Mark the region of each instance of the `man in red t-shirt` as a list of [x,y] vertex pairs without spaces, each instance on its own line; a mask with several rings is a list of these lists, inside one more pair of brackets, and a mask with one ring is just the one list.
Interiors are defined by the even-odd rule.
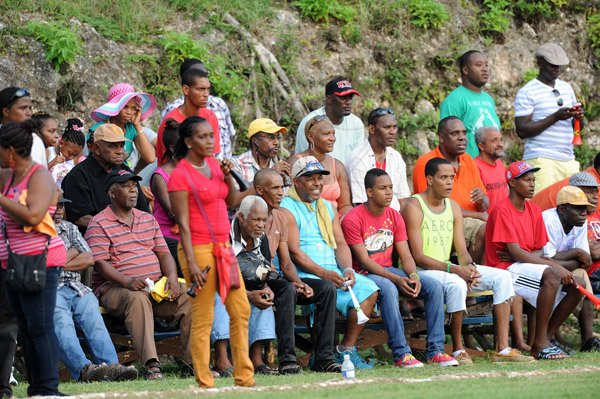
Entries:
[[173,119],[180,123],[190,116],[199,116],[207,120],[212,127],[214,135],[214,141],[213,154],[216,155],[220,153],[220,137],[218,120],[214,112],[207,108],[209,92],[211,86],[206,72],[202,70],[192,67],[181,75],[182,89],[184,96],[184,103],[179,107],[166,114],[159,126],[157,134],[156,147],[156,152],[157,160],[159,167],[169,160],[163,159],[166,151],[162,137],[167,119]]
[[[433,278],[419,275],[408,246],[406,228],[401,215],[389,206],[393,199],[393,186],[390,176],[382,169],[374,168],[366,172],[364,183],[367,201],[348,212],[341,222],[344,235],[352,253],[354,270],[365,275],[376,283],[380,290],[379,305],[386,330],[389,336],[388,343],[391,349],[396,366],[406,368],[423,367],[422,363],[414,358],[405,338],[402,317],[399,308],[399,295],[411,298],[425,299],[425,313],[427,321],[427,357],[429,362],[444,366],[455,366],[459,363],[452,357],[444,353],[444,294],[442,285]],[[402,269],[393,266],[392,251],[395,248],[400,257]]]
[[430,159],[441,158],[448,160],[454,168],[454,183],[450,198],[460,206],[462,213],[463,231],[469,253],[475,263],[479,264],[483,262],[485,225],[488,215],[489,200],[476,163],[470,155],[466,153],[467,140],[465,124],[456,116],[449,116],[442,119],[438,124],[437,132],[439,139],[439,145],[433,150],[418,159],[413,169],[413,194],[423,193],[427,188],[427,181],[425,175],[425,166]]
[[569,356],[563,350],[551,344],[550,339],[577,305],[582,296],[575,287],[572,273],[557,263],[543,257],[543,247],[549,241],[540,208],[526,199],[533,197],[535,186],[535,173],[540,168],[535,168],[523,161],[516,161],[509,166],[506,175],[509,187],[509,196],[496,205],[489,216],[486,228],[485,259],[486,264],[492,266],[508,270],[512,275],[515,292],[536,309],[535,336],[530,354],[538,359],[551,360],[562,359]]
[[495,204],[508,196],[508,186],[506,180],[506,167],[501,160],[505,155],[501,132],[497,128],[490,126],[479,127],[475,133],[475,140],[479,150],[479,155],[474,159],[479,169],[481,178],[486,189],[489,200],[488,214]]

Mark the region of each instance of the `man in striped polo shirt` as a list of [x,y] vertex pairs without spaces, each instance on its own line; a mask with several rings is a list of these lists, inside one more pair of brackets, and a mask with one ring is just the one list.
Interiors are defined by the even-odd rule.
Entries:
[[[152,215],[134,208],[138,195],[138,182],[141,178],[126,170],[118,170],[110,173],[106,180],[105,188],[111,200],[111,204],[93,218],[87,228],[85,237],[92,251],[95,263],[93,280],[94,292],[109,315],[124,319],[126,327],[146,369],[146,379],[162,379],[162,375],[154,338],[154,316],[179,321],[182,347],[185,351],[184,360],[191,365],[191,355],[188,344],[191,322],[191,308],[186,295],[182,295],[185,291],[185,285],[178,283],[176,266],[162,235],[158,224]],[[162,276],[166,276],[168,280],[166,288],[170,293],[168,300],[164,300],[159,303],[152,298],[149,285],[159,280]]]
[[579,171],[580,164],[575,160],[572,142],[574,134],[574,124],[578,121],[582,126],[583,120],[583,111],[581,105],[577,101],[571,85],[559,78],[561,67],[570,63],[565,51],[557,44],[553,43],[545,43],[538,48],[535,54],[539,72],[537,77],[529,82],[518,91],[515,100],[515,126],[517,134],[525,141],[523,159],[532,166],[541,168],[536,177],[535,191],[539,192],[546,187]]

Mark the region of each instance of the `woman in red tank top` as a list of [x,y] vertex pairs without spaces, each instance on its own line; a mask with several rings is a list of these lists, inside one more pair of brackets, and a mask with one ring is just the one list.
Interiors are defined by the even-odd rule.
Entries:
[[[0,175],[0,186],[2,190],[0,197],[0,220],[5,226],[12,251],[19,254],[34,255],[44,251],[48,235],[35,230],[24,231],[24,226],[38,226],[49,212],[53,213],[56,208],[59,190],[48,171],[33,161],[30,156],[35,128],[35,123],[29,120],[19,123],[7,123],[0,128]],[[62,265],[66,263],[66,251],[61,239],[57,235],[51,239],[46,257],[47,269],[45,289],[37,293],[25,293],[10,289],[4,283],[4,276],[8,254],[4,239],[0,240],[0,280],[23,336],[28,382],[28,396],[41,395],[59,395],[58,386],[58,347],[54,330],[54,323],[53,319],[58,281]],[[12,361],[13,356],[6,356]]]

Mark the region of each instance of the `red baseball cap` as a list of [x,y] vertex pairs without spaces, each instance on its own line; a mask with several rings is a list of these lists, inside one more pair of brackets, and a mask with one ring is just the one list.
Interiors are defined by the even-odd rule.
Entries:
[[511,163],[507,169],[506,176],[507,181],[518,178],[524,174],[528,172],[536,172],[541,169],[538,167],[534,167],[522,160]]
[[344,96],[352,94],[360,96],[360,95],[353,87],[349,80],[339,77],[331,80],[327,83],[326,88],[326,95],[334,94],[339,97]]

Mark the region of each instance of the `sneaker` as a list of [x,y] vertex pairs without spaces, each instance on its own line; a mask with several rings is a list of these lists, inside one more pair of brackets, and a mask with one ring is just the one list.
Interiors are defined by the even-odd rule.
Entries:
[[454,357],[460,366],[468,366],[473,364],[473,362],[471,358],[467,352],[463,350],[458,354],[454,356]]
[[424,366],[423,363],[418,360],[410,353],[406,353],[397,361],[394,364],[399,367],[406,368],[419,368]]
[[342,369],[342,367],[340,363],[336,363],[336,362],[332,360],[322,365],[317,365],[313,366],[312,370],[316,372],[333,373],[341,373]]
[[90,363],[88,365],[84,366],[80,373],[80,377],[79,381],[84,382],[91,382],[100,381],[104,379],[109,367],[106,363],[102,363],[97,365]]
[[349,353],[350,359],[354,365],[356,369],[374,369],[374,361],[366,362],[360,355],[357,351],[356,347],[353,347],[351,351],[339,352],[336,348],[337,356],[337,360],[339,364],[343,363],[344,355]]
[[134,380],[138,378],[139,373],[135,366],[125,366],[121,364],[117,363],[108,367],[105,377],[106,381],[123,381]]
[[536,360],[533,357],[524,355],[518,350],[511,347],[509,353],[507,354],[494,353],[491,360],[495,363],[512,362],[532,362]]
[[459,362],[453,357],[445,353],[439,352],[441,353],[438,353],[430,359],[428,363],[432,364],[436,364],[442,367],[454,366],[458,366]]
[[12,367],[12,371],[11,372],[9,381],[9,385],[13,386],[17,386],[18,384],[18,382],[14,376],[14,367]]

